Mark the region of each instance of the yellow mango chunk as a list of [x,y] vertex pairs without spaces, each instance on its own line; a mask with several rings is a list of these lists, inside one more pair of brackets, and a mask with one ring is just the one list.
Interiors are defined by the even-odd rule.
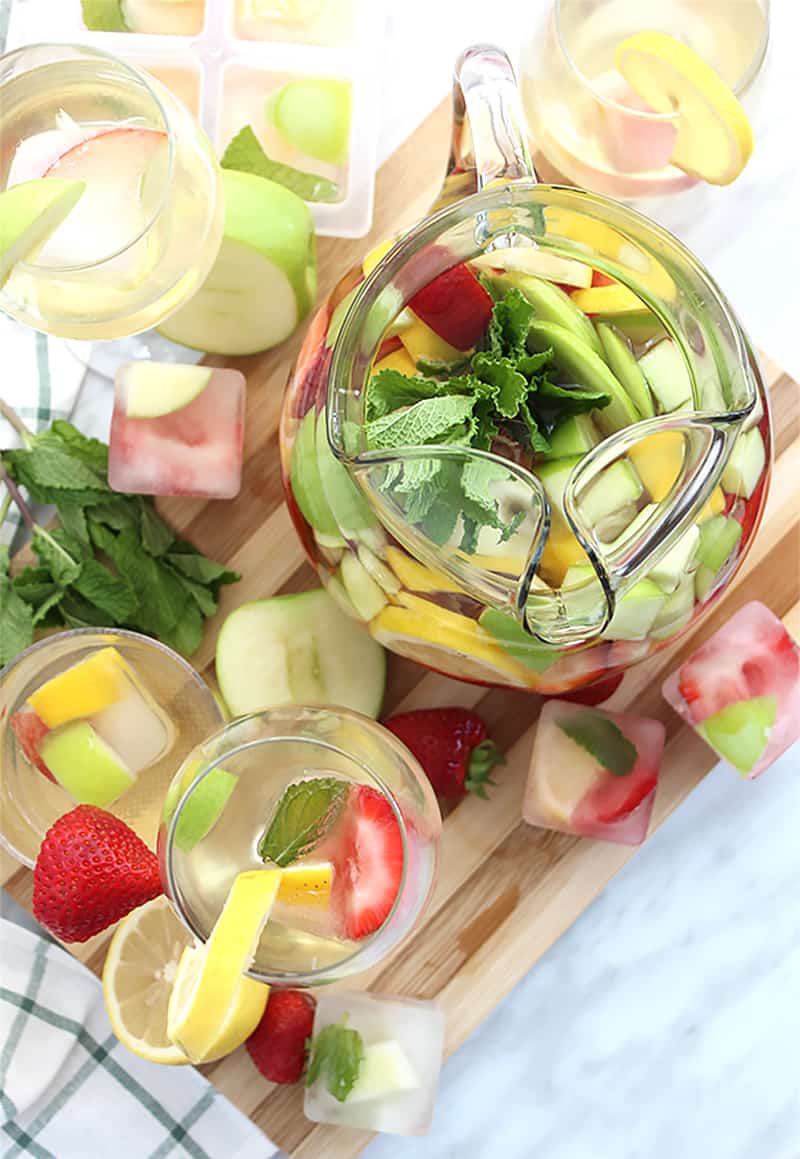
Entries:
[[333,870],[330,863],[322,863],[314,865],[293,865],[284,869],[278,889],[277,901],[285,904],[324,909],[329,907]]
[[698,517],[698,523],[702,522],[715,515],[722,513],[725,507],[725,496],[721,487],[717,486],[712,494],[710,498]]
[[28,698],[29,705],[50,729],[74,720],[88,717],[103,710],[123,697],[129,689],[129,668],[122,656],[113,648],[107,647],[97,651],[45,683]]
[[682,468],[684,452],[684,442],[682,434],[678,431],[664,431],[652,435],[638,443],[629,450],[628,456],[633,463],[653,502],[659,503],[667,496],[678,477]]
[[432,361],[453,362],[464,358],[464,352],[452,346],[439,336],[426,324],[415,316],[413,324],[403,328],[398,335],[406,350],[415,363],[420,359]]
[[397,547],[391,546],[386,549],[386,556],[388,563],[403,586],[413,592],[449,591],[456,592],[461,590],[445,573],[427,567],[416,560]]
[[636,311],[641,311],[645,308],[641,300],[626,286],[617,284],[611,285],[597,286],[586,289],[574,291],[571,296],[574,303],[587,314],[601,314],[606,315]]
[[[412,647],[396,647],[401,653],[436,667],[437,663],[451,668],[466,679],[491,680],[494,674],[512,678],[523,685],[529,682],[530,672],[512,659],[476,621],[407,592],[399,592],[396,598],[402,606],[388,605],[370,622],[370,632],[377,639],[395,648],[399,637],[409,642]],[[459,653],[476,662],[475,666],[467,665],[453,653]],[[435,656],[437,651],[447,653],[449,658]]]
[[575,564],[582,564],[587,562],[586,554],[580,543],[566,524],[558,518],[554,520],[543,550],[538,569],[541,578],[552,587],[560,587],[568,569]]
[[394,236],[379,243],[368,252],[362,261],[362,268],[365,278],[371,273],[394,245],[398,237]]
[[416,365],[406,350],[403,348],[391,352],[373,365],[373,373],[376,374],[383,370],[390,369],[396,370],[405,375],[412,376],[416,376]]

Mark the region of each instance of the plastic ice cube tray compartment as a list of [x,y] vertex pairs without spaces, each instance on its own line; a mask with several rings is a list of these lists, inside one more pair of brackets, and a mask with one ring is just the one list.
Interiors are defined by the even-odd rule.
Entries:
[[138,67],[151,70],[191,108],[221,156],[234,134],[249,123],[258,131],[264,126],[252,123],[262,113],[267,97],[290,79],[313,77],[349,81],[352,86],[352,111],[347,164],[338,171],[322,162],[276,155],[267,142],[267,152],[277,159],[338,181],[343,195],[339,202],[309,203],[319,235],[359,238],[368,232],[372,220],[377,122],[376,67],[386,11],[384,0],[329,0],[352,16],[346,19],[336,43],[300,43],[286,38],[293,30],[275,24],[276,39],[248,40],[236,34],[240,0],[206,0],[202,32],[189,36],[128,32],[93,32],[84,28],[80,0],[13,0],[7,42],[9,49],[41,41],[81,43],[108,52]]

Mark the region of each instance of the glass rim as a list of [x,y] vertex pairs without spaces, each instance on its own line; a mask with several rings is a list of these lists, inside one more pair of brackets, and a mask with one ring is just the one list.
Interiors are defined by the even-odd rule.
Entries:
[[[0,95],[7,80],[2,74],[2,70],[24,56],[39,50],[56,50],[62,53],[62,59],[48,62],[62,67],[67,58],[65,50],[112,64],[142,88],[155,106],[162,123],[168,145],[168,162],[158,203],[149,219],[136,236],[112,252],[92,261],[54,265],[36,261],[20,262],[29,269],[52,276],[59,274],[70,274],[97,269],[120,257],[147,236],[163,212],[173,180],[175,155],[175,137],[165,106],[154,85],[158,83],[140,68],[105,50],[76,42],[59,42],[43,41],[17,47],[0,57]],[[24,71],[31,72],[38,66],[28,66]]]
[[[680,115],[676,112],[661,113],[645,109],[633,109],[599,91],[594,83],[577,63],[567,43],[561,19],[562,9],[566,0],[553,0],[553,18],[557,43],[566,62],[583,87],[588,90],[599,103],[634,120],[659,124],[673,124]],[[731,90],[738,100],[744,95],[760,72],[766,56],[770,33],[770,0],[760,0],[764,16],[764,32],[757,50],[753,55],[745,70]]]
[[[190,919],[182,892],[178,887],[174,867],[176,852],[175,838],[179,820],[191,797],[205,778],[234,756],[260,746],[280,742],[303,743],[342,755],[366,775],[369,785],[376,788],[388,802],[399,825],[403,852],[403,865],[401,879],[393,905],[381,925],[349,954],[333,963],[310,970],[264,972],[251,965],[244,975],[270,985],[316,986],[334,978],[357,973],[353,965],[386,929],[397,911],[408,882],[409,848],[406,823],[394,792],[379,775],[353,754],[322,738],[301,735],[299,720],[292,731],[268,737],[257,737],[250,741],[234,745],[226,752],[204,762],[181,795],[167,825],[161,860],[165,877],[165,891],[177,917],[191,935],[205,945],[211,931],[203,931]],[[352,720],[371,731],[379,731],[380,739],[398,752],[411,768],[417,764],[415,758],[397,738],[376,721],[356,711],[335,705],[287,705],[246,714],[227,722],[197,747],[203,747],[223,738],[227,732],[246,722],[278,718],[296,713],[333,714]],[[193,758],[193,753],[189,753],[172,779],[177,779]]]

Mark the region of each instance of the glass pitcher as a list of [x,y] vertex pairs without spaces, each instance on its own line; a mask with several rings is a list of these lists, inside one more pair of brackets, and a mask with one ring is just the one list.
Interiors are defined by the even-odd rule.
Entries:
[[[430,216],[343,277],[312,323],[287,388],[281,423],[282,470],[289,509],[310,559],[331,595],[387,648],[458,679],[556,695],[609,679],[678,636],[731,580],[754,536],[765,504],[771,454],[771,430],[765,390],[752,349],[729,304],[701,264],[672,236],[628,207],[580,190],[537,183],[526,147],[515,80],[507,56],[490,45],[465,50],[456,66],[452,152],[440,200]],[[511,419],[496,377],[492,328],[507,339],[497,306],[510,292],[528,321],[514,367],[530,377],[528,401]],[[465,280],[470,293],[493,320],[485,334],[454,345],[467,308],[452,288]],[[474,437],[479,403],[461,398],[466,374],[493,397],[489,436]],[[432,410],[420,405],[445,393],[453,421],[440,438],[426,426]],[[406,375],[389,379],[396,406],[387,419],[385,398],[371,383],[386,369]],[[436,421],[444,429],[448,421],[437,401]]]

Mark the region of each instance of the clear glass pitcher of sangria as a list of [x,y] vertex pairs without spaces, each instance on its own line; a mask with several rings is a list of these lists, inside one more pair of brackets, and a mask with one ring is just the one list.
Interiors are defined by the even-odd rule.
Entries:
[[607,680],[679,635],[730,581],[754,536],[766,498],[772,439],[764,386],[749,341],[725,298],[703,267],[674,237],[629,208],[592,193],[537,183],[527,151],[513,72],[503,52],[478,45],[463,53],[455,69],[453,147],[441,199],[431,215],[342,278],[312,324],[287,389],[281,424],[282,466],[289,508],[309,557],[331,594],[389,649],[459,679],[554,694]]

